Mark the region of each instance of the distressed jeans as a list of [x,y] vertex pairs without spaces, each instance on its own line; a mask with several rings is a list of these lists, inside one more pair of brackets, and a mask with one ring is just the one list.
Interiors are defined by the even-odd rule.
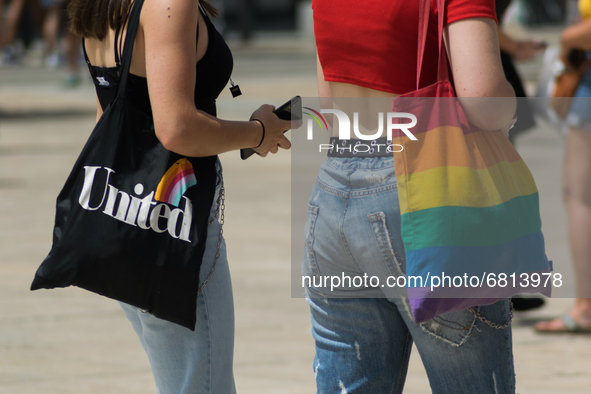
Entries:
[[[510,319],[511,314],[508,300],[461,311],[446,313],[418,325],[412,320],[404,289],[369,285],[366,278],[377,277],[383,285],[387,277],[397,277],[405,272],[404,249],[400,235],[400,219],[393,157],[380,158],[328,158],[321,168],[309,201],[303,271],[304,278],[310,278],[306,285],[307,299],[311,309],[312,331],[316,344],[316,354],[313,366],[319,394],[359,393],[376,394],[402,393],[412,346],[415,342],[425,367],[433,393],[514,393],[515,386]],[[330,277],[339,277],[341,283],[325,281]]]
[[221,225],[219,221],[218,207],[221,188],[221,167],[218,160],[219,183],[210,214],[210,224],[208,229],[207,242],[200,273],[200,287],[211,276],[203,290],[197,297],[197,322],[194,332],[182,326],[155,317],[127,304],[120,303],[139,338],[142,345],[148,356],[159,394],[231,394],[236,392],[233,375],[234,317],[233,296],[225,243],[220,233]]

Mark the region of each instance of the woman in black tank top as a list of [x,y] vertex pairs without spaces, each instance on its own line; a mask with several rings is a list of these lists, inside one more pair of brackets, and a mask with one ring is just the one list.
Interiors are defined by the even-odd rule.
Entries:
[[[122,306],[148,355],[159,393],[184,394],[219,392],[234,393],[235,389],[232,369],[234,328],[232,289],[221,227],[223,220],[223,188],[218,153],[252,147],[261,156],[277,152],[279,148],[290,149],[290,143],[282,133],[291,127],[290,122],[281,120],[273,113],[274,107],[264,104],[252,114],[250,121],[228,121],[216,118],[215,100],[230,78],[233,64],[230,50],[209,19],[208,13],[216,15],[217,11],[205,0],[149,0],[143,4],[134,45],[126,96],[136,107],[153,118],[156,135],[165,148],[181,155],[199,158],[199,162],[217,172],[218,179],[212,205],[208,207],[210,220],[200,272],[199,286],[204,289],[197,297],[197,322],[194,331],[151,315],[126,304]],[[68,9],[72,22],[72,30],[84,38],[84,52],[97,92],[97,121],[116,95],[122,37],[125,33],[126,20],[134,0],[71,0]]]

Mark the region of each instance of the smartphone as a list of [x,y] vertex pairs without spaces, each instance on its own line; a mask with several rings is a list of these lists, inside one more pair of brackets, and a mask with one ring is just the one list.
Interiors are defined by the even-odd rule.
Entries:
[[[293,98],[274,110],[274,112],[280,119],[285,120],[302,120],[302,113],[301,96],[295,96]],[[245,160],[251,156],[256,153],[252,148],[240,149],[241,160]],[[287,130],[283,131],[286,132]]]
[[279,107],[275,109],[274,113],[282,120],[302,120],[302,115],[301,96],[296,96]]

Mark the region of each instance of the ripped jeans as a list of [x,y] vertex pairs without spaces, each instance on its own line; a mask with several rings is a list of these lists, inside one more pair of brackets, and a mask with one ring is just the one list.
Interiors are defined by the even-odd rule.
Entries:
[[405,272],[404,249],[400,235],[400,218],[393,158],[329,158],[321,168],[309,202],[303,272],[304,278],[310,278],[306,285],[307,299],[311,309],[312,330],[316,345],[314,365],[318,393],[325,394],[359,393],[378,394],[402,393],[413,341],[417,347],[426,370],[433,393],[515,393],[515,385],[510,322],[511,314],[508,299],[486,306],[444,314],[418,325],[412,320],[404,290],[386,285],[386,278],[396,278]]

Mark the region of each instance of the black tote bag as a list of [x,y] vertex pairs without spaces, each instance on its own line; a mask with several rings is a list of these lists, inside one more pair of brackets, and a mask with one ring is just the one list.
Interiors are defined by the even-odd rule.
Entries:
[[126,100],[125,94],[134,40],[143,0],[136,0],[130,15],[122,58],[117,96],[105,110],[84,147],[57,199],[56,216],[51,250],[37,271],[30,290],[76,286],[143,309],[156,316],[194,330],[196,319],[196,304],[199,282],[199,271],[204,251],[210,210],[214,197],[217,180],[216,156],[203,158],[187,158],[166,150],[156,137],[152,119]]

